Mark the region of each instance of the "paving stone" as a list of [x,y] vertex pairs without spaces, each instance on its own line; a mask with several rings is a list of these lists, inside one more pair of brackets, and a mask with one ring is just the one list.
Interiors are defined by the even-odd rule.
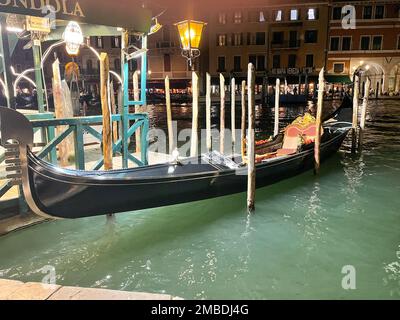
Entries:
[[45,300],[55,292],[62,287],[59,285],[54,285],[38,283],[34,283],[30,282],[23,285],[19,287],[12,293],[6,298],[9,300]]
[[49,297],[49,300],[172,300],[172,296],[163,294],[156,294],[137,292],[118,291],[105,289],[91,288],[86,288],[70,287],[66,286],[61,288]]

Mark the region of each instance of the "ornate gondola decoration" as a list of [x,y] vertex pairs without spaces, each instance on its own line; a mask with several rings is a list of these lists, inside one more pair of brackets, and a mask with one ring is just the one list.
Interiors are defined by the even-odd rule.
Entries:
[[[25,117],[12,109],[0,108],[0,121],[3,145],[9,140],[18,141],[23,190],[27,203],[34,212],[45,217],[60,218],[79,218],[165,206],[217,197],[246,191],[247,176],[243,175],[242,158],[233,159],[214,153],[184,160],[179,163],[169,163],[137,168],[104,172],[71,170],[60,168],[39,159],[32,153],[33,137],[32,126]],[[273,157],[257,164],[257,187],[263,187],[313,168],[314,162],[313,143],[301,147],[298,152],[289,155]],[[341,108],[336,115],[337,121],[331,121],[325,124],[321,144],[321,161],[338,151],[351,127],[351,110]],[[270,142],[270,149],[281,149],[282,139],[279,135],[275,141]]]

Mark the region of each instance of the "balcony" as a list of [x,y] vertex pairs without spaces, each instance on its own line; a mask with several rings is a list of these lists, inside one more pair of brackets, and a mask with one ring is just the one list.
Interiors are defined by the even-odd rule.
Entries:
[[271,48],[274,49],[296,49],[300,47],[301,43],[301,41],[299,40],[290,40],[288,41],[274,42],[273,40],[271,43]]

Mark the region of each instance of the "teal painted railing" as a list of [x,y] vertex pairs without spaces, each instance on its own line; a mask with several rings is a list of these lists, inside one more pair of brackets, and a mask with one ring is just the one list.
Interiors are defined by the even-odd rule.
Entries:
[[[44,114],[26,115],[33,127],[35,132],[41,130],[45,133],[45,146],[36,154],[40,159],[44,159],[53,164],[57,165],[57,146],[70,135],[74,136],[75,158],[75,167],[79,170],[98,170],[103,166],[104,162],[103,155],[92,168],[86,168],[85,162],[84,141],[84,133],[88,133],[100,142],[102,142],[102,132],[97,131],[93,126],[97,126],[102,124],[102,116],[97,116],[81,117],[66,119],[52,119],[53,115],[49,113]],[[128,114],[123,116],[118,114],[112,116],[112,122],[121,123],[120,128],[128,128],[125,134],[120,134],[120,138],[114,142],[112,148],[114,154],[121,151],[123,162],[123,168],[127,168],[129,160],[139,166],[143,166],[148,165],[148,144],[147,137],[149,129],[149,120],[147,114]],[[130,139],[140,127],[141,133],[141,151],[140,160],[128,152],[124,150],[123,145],[128,145]],[[7,182],[0,186],[0,198],[13,187]],[[56,136],[56,128],[63,125],[66,129]],[[0,159],[0,163],[4,161],[4,159]],[[125,118],[126,124],[122,123]]]

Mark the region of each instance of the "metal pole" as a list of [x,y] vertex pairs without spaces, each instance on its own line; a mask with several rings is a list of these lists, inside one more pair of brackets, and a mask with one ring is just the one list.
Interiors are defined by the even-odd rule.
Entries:
[[43,83],[41,67],[41,61],[40,44],[40,40],[33,40],[33,47],[32,45],[34,63],[35,75],[35,79],[37,91],[37,95],[38,109],[39,113],[45,113],[44,104],[43,87]]
[[15,108],[15,99],[12,81],[12,77],[10,68],[11,64],[11,60],[9,48],[8,34],[6,28],[6,17],[0,17],[0,50],[2,58],[3,70],[4,75],[5,91],[5,95],[7,99],[7,106],[10,108]]

